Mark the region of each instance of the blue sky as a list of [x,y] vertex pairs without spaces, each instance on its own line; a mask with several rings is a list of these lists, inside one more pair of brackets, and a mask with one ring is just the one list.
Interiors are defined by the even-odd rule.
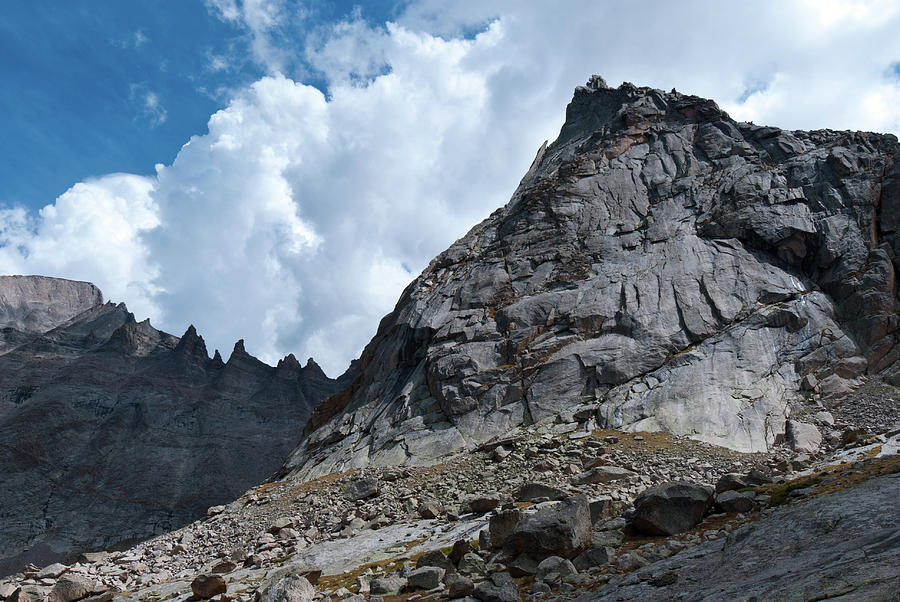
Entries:
[[[82,178],[113,172],[152,174],[156,163],[170,163],[189,136],[204,132],[210,115],[226,104],[231,92],[265,75],[265,67],[249,59],[248,41],[242,25],[221,20],[200,0],[142,0],[138,2],[109,0],[5,0],[0,21],[0,139],[0,203],[41,208]],[[304,35],[320,26],[344,18],[355,10],[352,2],[319,2],[304,5],[309,14],[302,24],[285,25],[284,42],[302,45]],[[393,2],[367,2],[360,16],[372,22],[385,22],[393,13]],[[299,59],[286,75],[304,74],[306,82],[323,87],[323,79],[305,71]],[[217,69],[215,57],[227,62]]]
[[355,4],[320,0],[5,0],[0,29],[0,273],[47,275],[95,282],[110,300],[126,302],[137,318],[179,335],[193,322],[209,346],[227,355],[236,340],[244,338],[247,350],[272,364],[287,353],[316,358],[329,374],[338,375],[366,344],[405,286],[436,255],[509,198],[542,142],[556,137],[574,88],[596,72],[614,86],[626,81],[713,98],[735,118],[793,129],[856,129],[900,133],[900,3],[895,0],[787,0],[763,3],[722,3],[717,0],[647,1],[411,0]]

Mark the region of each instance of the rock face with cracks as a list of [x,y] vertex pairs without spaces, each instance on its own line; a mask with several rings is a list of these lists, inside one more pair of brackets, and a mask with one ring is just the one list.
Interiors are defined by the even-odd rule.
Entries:
[[307,427],[309,434],[286,462],[283,472],[310,477],[367,465],[424,464],[477,445],[510,429],[569,411],[580,412],[586,423],[624,430],[664,430],[743,451],[764,451],[782,440],[793,406],[813,390],[825,397],[852,390],[865,374],[900,383],[896,272],[900,249],[900,147],[895,136],[825,130],[802,132],[735,122],[711,100],[626,84],[612,90],[596,78],[576,91],[557,141],[544,145],[510,201],[445,251],[407,288],[362,355],[359,375],[349,388],[318,407]]
[[211,505],[227,503],[274,472],[297,441],[297,436],[315,403],[340,389],[343,382],[329,379],[313,361],[302,367],[291,355],[272,368],[248,354],[240,341],[226,362],[217,353],[210,359],[204,341],[191,326],[181,338],[154,329],[148,321],[137,322],[123,304],[104,303],[99,290],[91,284],[43,277],[0,277],[0,429],[0,576],[33,562],[43,565],[81,551],[107,547],[165,532],[204,515]]

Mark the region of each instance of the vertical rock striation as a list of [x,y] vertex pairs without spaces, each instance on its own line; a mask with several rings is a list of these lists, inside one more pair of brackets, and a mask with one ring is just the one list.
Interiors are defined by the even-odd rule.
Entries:
[[308,434],[283,469],[307,477],[369,464],[424,463],[472,447],[499,433],[576,408],[592,410],[599,425],[632,430],[664,430],[745,451],[764,450],[782,437],[793,404],[802,398],[801,383],[826,395],[849,389],[866,373],[900,383],[896,273],[900,249],[900,168],[897,139],[891,135],[823,130],[802,132],[735,122],[711,100],[626,84],[612,90],[597,76],[576,91],[557,141],[544,145],[510,201],[445,251],[407,288],[362,355],[359,375],[350,388],[318,407],[307,426]]

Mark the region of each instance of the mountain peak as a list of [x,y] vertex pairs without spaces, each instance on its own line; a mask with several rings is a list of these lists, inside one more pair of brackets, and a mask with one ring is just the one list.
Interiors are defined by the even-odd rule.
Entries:
[[[542,149],[510,201],[446,250],[407,288],[361,356],[360,373],[348,390],[320,405],[309,422],[310,433],[285,466],[307,477],[368,463],[432,462],[509,431],[578,408],[596,426],[626,430],[663,430],[744,451],[768,451],[786,431],[786,419],[804,400],[799,382],[807,375],[826,382],[830,391],[848,390],[868,371],[900,384],[900,359],[884,351],[898,346],[898,301],[893,282],[900,255],[900,227],[893,216],[900,212],[900,149],[894,136],[830,131],[796,132],[736,123],[710,99],[626,84],[611,89],[598,76],[574,91],[559,138]],[[813,332],[834,333],[827,342],[811,336]]]

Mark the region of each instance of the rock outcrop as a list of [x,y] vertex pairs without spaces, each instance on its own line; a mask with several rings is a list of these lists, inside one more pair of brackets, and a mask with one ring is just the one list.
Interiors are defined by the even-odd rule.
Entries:
[[101,291],[91,283],[39,276],[0,276],[0,353],[25,342],[34,335],[41,334],[55,328],[76,315],[103,304],[103,297]]
[[595,78],[576,91],[557,141],[542,148],[510,201],[436,258],[405,291],[362,355],[359,375],[350,388],[318,407],[307,427],[308,435],[287,461],[283,472],[309,477],[366,465],[421,464],[476,446],[519,425],[538,422],[568,411],[580,414],[584,423],[625,430],[664,430],[745,451],[764,451],[784,438],[787,419],[802,400],[851,391],[865,374],[900,383],[896,273],[900,248],[900,147],[895,136],[825,130],[802,132],[735,122],[711,100],[625,84],[614,90]]
[[314,405],[346,384],[328,378],[312,360],[302,367],[291,355],[272,368],[247,353],[239,341],[226,363],[217,353],[210,359],[204,341],[191,326],[180,339],[153,328],[148,321],[136,322],[125,306],[102,302],[102,295],[93,285],[41,277],[2,277],[0,282],[6,351],[0,355],[0,442],[0,575],[20,568],[27,562],[43,564],[87,550],[105,548],[168,531],[206,514],[207,507],[230,501],[277,470],[293,446]]

